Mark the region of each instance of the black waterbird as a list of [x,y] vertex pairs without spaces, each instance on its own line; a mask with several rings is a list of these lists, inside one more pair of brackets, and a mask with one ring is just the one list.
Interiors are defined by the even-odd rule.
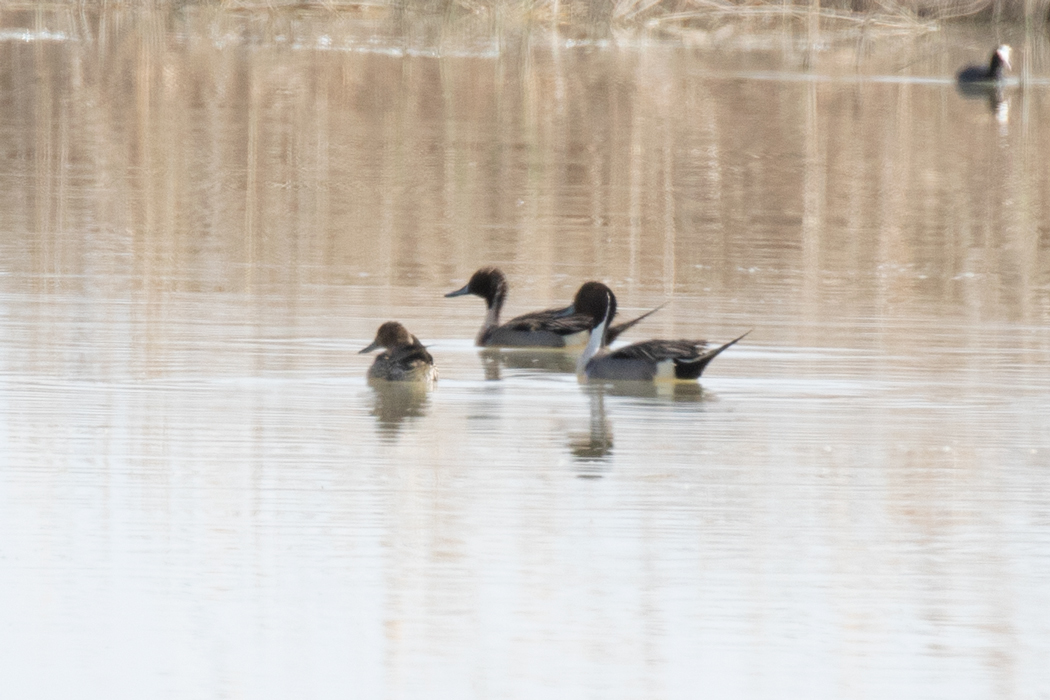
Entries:
[[957,75],[957,81],[961,84],[988,83],[995,83],[1003,80],[1003,68],[1011,69],[1010,59],[1011,49],[1010,45],[1003,44],[996,48],[991,55],[988,66],[972,65],[963,68]]

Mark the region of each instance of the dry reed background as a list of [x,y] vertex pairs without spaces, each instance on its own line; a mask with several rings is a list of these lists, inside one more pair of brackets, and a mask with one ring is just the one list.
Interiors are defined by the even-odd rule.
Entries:
[[[1047,231],[1050,178],[1043,163],[1050,146],[1042,91],[1032,91],[1017,105],[1006,141],[981,142],[978,152],[957,152],[982,113],[943,90],[903,82],[846,92],[832,83],[797,86],[695,79],[696,62],[665,50],[565,53],[539,33],[496,38],[473,24],[460,31],[454,44],[441,35],[382,33],[378,20],[345,17],[343,24],[309,13],[243,13],[208,7],[181,11],[118,11],[92,15],[75,8],[2,14],[2,29],[93,36],[91,51],[74,42],[0,42],[3,135],[8,149],[0,223],[5,231],[25,232],[26,245],[7,251],[5,264],[44,275],[66,273],[48,284],[77,284],[85,265],[112,266],[111,276],[155,289],[224,290],[272,282],[347,283],[366,271],[377,279],[442,286],[485,260],[521,261],[547,290],[561,260],[588,260],[611,279],[660,280],[674,286],[716,252],[728,264],[705,274],[704,283],[729,289],[749,285],[738,270],[765,264],[788,276],[804,270],[806,316],[823,314],[821,290],[839,269],[948,267],[919,282],[912,276],[852,281],[857,300],[904,297],[919,306],[935,300],[993,316],[1046,322]],[[895,65],[912,66],[934,54],[921,41],[880,41],[877,52]],[[965,289],[946,281],[969,270],[976,263],[993,276]],[[326,35],[367,51],[315,50]],[[765,67],[762,56],[732,55],[733,66]],[[1004,298],[999,279],[1022,279]],[[742,120],[741,113],[769,109],[759,120]],[[771,105],[763,100],[771,89],[784,95]],[[917,213],[912,201],[937,203]],[[950,76],[949,58],[935,69]],[[852,65],[831,53],[832,65]],[[312,50],[290,50],[299,41]]]
[[470,0],[170,0],[105,0],[96,4],[78,0],[54,0],[38,2],[15,1],[6,3],[0,11],[51,11],[67,7],[85,13],[119,9],[140,8],[177,10],[187,8],[250,12],[287,13],[319,11],[392,21],[407,29],[412,22],[437,18],[446,23],[482,18],[499,26],[554,26],[589,35],[642,28],[659,31],[688,32],[744,22],[758,27],[789,21],[812,23],[819,17],[827,22],[927,26],[929,22],[959,19],[1040,23],[1050,20],[1050,0],[780,0]]
[[[232,11],[217,7],[89,12],[75,6],[0,14],[0,32],[85,37],[91,41],[0,41],[0,133],[7,147],[0,200],[4,269],[60,293],[87,294],[88,271],[109,280],[110,294],[142,291],[161,329],[167,295],[188,292],[263,292],[306,285],[393,284],[439,290],[481,264],[498,261],[529,281],[517,293],[537,303],[567,294],[578,276],[601,275],[635,298],[638,284],[655,281],[667,296],[724,289],[778,308],[754,310],[797,321],[783,341],[822,344],[828,307],[844,300],[885,313],[942,312],[1036,324],[1049,322],[1050,174],[1044,166],[1050,143],[1044,92],[1034,89],[1015,102],[1008,134],[960,153],[991,115],[943,90],[906,82],[846,90],[833,83],[789,84],[696,79],[698,67],[715,66],[721,51],[700,59],[654,42],[643,50],[568,51],[547,32],[492,33],[489,21],[402,25],[353,13]],[[892,32],[870,47],[848,42],[821,51],[822,71],[850,70],[856,54],[905,74],[951,74],[956,56]],[[771,61],[763,51],[730,53],[721,67],[767,69],[803,52],[792,43]],[[565,261],[586,261],[593,267],[559,283]],[[418,333],[433,338],[439,331],[423,318]],[[725,315],[726,331],[751,321]],[[370,319],[350,333],[366,336]],[[972,284],[954,281],[977,270]],[[333,296],[331,314],[345,313]]]

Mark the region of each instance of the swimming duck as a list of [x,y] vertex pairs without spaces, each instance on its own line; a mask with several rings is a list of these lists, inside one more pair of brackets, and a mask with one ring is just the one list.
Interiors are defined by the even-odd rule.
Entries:
[[577,373],[590,379],[647,381],[668,380],[694,380],[699,378],[706,367],[716,356],[743,338],[746,334],[710,350],[706,340],[653,340],[637,343],[612,351],[606,348],[609,341],[607,330],[608,320],[615,314],[616,298],[612,291],[601,282],[587,282],[577,292],[572,308],[573,312],[587,314],[591,319],[592,328],[589,341],[577,364]]
[[958,83],[968,83],[997,82],[1003,79],[1002,72],[1004,67],[1011,70],[1010,59],[1011,49],[1009,45],[1004,44],[999,46],[992,54],[988,66],[971,65],[964,68],[957,74]]
[[[569,313],[569,307],[539,311],[518,316],[501,325],[499,321],[500,313],[508,292],[508,285],[503,271],[494,267],[486,267],[476,271],[466,285],[460,289],[447,293],[445,297],[455,297],[472,294],[487,300],[487,315],[475,339],[476,345],[494,347],[540,347],[557,348],[584,345],[589,337],[591,322],[589,315]],[[609,328],[608,333],[610,341],[662,307],[658,307],[632,320]]]
[[437,372],[431,355],[415,336],[410,333],[403,325],[395,321],[387,321],[379,327],[374,341],[367,347],[359,351],[359,354],[367,353],[381,347],[386,349],[376,357],[368,372],[368,378],[394,381],[423,382],[429,384],[437,380]]

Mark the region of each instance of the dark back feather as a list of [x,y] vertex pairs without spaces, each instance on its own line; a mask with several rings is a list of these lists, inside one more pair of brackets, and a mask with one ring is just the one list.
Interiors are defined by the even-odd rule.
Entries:
[[702,350],[707,347],[707,342],[702,340],[650,340],[626,346],[610,353],[608,357],[615,359],[621,359],[642,360],[653,363],[671,360],[694,360],[700,357]]
[[590,330],[590,318],[582,314],[561,315],[565,309],[550,309],[542,311],[528,313],[516,317],[501,325],[501,328],[525,332],[546,331],[556,332],[560,335],[567,335],[583,331]]

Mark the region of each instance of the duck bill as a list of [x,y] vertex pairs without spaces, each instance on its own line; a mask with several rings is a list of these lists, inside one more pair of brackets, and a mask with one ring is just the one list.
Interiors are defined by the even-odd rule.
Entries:
[[444,295],[446,298],[462,296],[465,295],[470,294],[469,287],[469,281],[468,284],[461,288],[457,290],[447,293]]
[[1008,70],[1012,70],[1012,66],[1010,61],[1011,53],[1010,47],[1004,46],[997,50],[997,53],[1002,63]]
[[363,354],[371,352],[380,347],[379,341],[377,340],[372,343],[364,349],[360,350],[358,354]]

